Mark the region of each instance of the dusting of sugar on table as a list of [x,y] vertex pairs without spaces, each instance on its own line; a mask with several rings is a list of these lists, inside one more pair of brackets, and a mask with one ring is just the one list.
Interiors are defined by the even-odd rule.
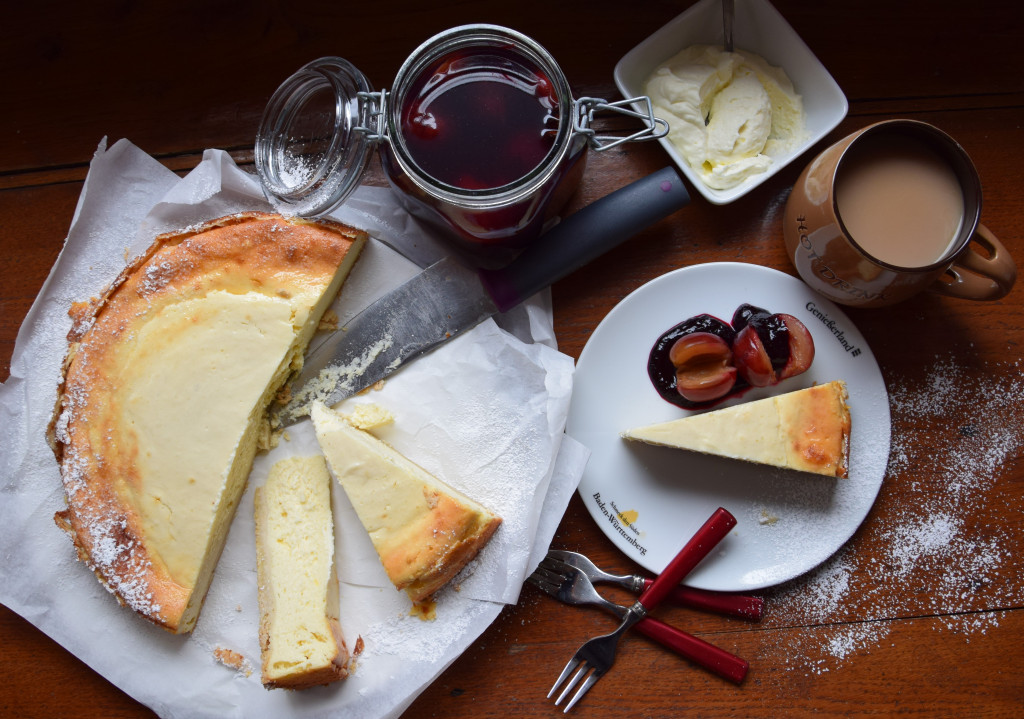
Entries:
[[[779,588],[770,602],[768,625],[798,628],[790,646],[783,646],[789,670],[821,675],[861,655],[888,645],[890,619],[918,616],[931,618],[938,630],[958,633],[967,641],[998,626],[1002,611],[982,611],[1001,606],[1017,606],[1024,598],[1024,580],[1008,566],[1011,529],[994,521],[985,523],[986,507],[1000,502],[998,483],[1009,463],[1020,458],[1024,444],[1024,413],[1020,412],[1024,391],[1024,378],[1019,361],[968,367],[949,357],[935,357],[927,368],[923,382],[895,376],[888,385],[893,432],[885,483],[877,504],[853,540],[815,571]],[[857,547],[876,544],[873,560]],[[980,516],[980,526],[970,524]]]

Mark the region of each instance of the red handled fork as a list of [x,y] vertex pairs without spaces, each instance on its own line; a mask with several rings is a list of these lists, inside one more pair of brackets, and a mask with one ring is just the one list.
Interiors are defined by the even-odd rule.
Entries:
[[[743,681],[749,668],[748,662],[695,636],[649,616],[635,624],[636,631],[658,642],[694,663],[728,680],[738,684]],[[611,602],[599,594],[588,577],[578,568],[556,561],[549,557],[526,580],[548,595],[568,604],[597,606],[615,615],[621,620],[627,615],[628,607]]]
[[723,508],[719,508],[685,545],[665,569],[627,610],[625,617],[619,627],[610,634],[591,639],[579,648],[563,670],[547,695],[549,699],[562,686],[561,692],[555,701],[557,707],[579,683],[579,688],[563,710],[567,713],[612,666],[619,638],[631,627],[644,618],[649,611],[654,609],[670,592],[728,533],[736,524],[736,519]]
[[[757,621],[763,617],[764,601],[761,597],[705,590],[680,585],[672,589],[667,600],[691,608]],[[617,575],[606,572],[598,567],[585,555],[567,550],[550,550],[539,566],[559,571],[561,564],[568,565],[577,569],[593,583],[611,583],[638,594],[651,584],[653,580],[638,574],[626,575]]]

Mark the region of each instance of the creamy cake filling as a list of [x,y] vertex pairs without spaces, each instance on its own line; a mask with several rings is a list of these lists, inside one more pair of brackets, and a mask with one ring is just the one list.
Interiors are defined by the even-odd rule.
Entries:
[[850,418],[846,404],[847,392],[842,380],[661,423],[622,431],[623,439],[699,452],[830,476],[846,477],[848,469]]
[[334,554],[335,543],[331,498],[331,480],[323,456],[289,458],[278,462],[272,467],[265,484],[255,491],[255,515],[262,665],[262,681],[266,686],[299,688],[333,681],[346,677],[348,656],[338,620],[338,590]]
[[[286,301],[251,293],[240,295],[219,291],[209,295],[166,306],[141,328],[126,357],[121,382],[112,401],[123,403],[124,430],[132,441],[139,479],[131,485],[151,549],[161,557],[173,579],[186,586],[195,585],[207,544],[218,540],[211,535],[220,505],[244,479],[256,448],[254,438],[245,435],[255,408],[263,406],[263,394],[295,337],[291,308]],[[199,412],[193,402],[181,402],[182,396],[219,398]]]
[[476,554],[500,524],[500,520],[476,502],[432,475],[371,434],[353,426],[340,415],[319,403],[313,405],[312,416],[319,444],[336,479],[344,490],[371,539],[389,577],[398,589],[405,590],[414,601],[424,598],[444,584]]

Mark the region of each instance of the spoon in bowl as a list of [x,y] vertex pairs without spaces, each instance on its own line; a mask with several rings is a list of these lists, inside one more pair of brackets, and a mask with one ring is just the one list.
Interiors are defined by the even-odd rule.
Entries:
[[734,0],[722,0],[723,23],[724,35],[724,48],[726,52],[733,52],[734,48],[733,37],[734,11]]

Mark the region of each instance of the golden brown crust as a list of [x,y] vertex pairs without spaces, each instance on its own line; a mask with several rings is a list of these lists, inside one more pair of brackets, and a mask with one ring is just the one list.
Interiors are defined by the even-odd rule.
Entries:
[[780,417],[790,443],[790,462],[795,469],[842,478],[848,477],[849,444],[851,424],[845,384],[841,381],[834,381],[827,384],[811,387],[799,394],[799,403],[792,407],[780,402]]
[[68,508],[54,519],[70,534],[79,555],[118,599],[149,620],[171,631],[188,630],[178,625],[193,588],[178,585],[171,578],[160,557],[148,550],[131,494],[140,482],[129,433],[119,422],[119,408],[115,398],[125,346],[132,342],[136,331],[160,308],[188,297],[200,297],[214,290],[261,293],[280,296],[326,288],[354,243],[365,241],[365,233],[333,223],[294,222],[267,213],[244,213],[214,220],[186,231],[161,235],[142,255],[128,265],[100,297],[71,307],[72,325],[55,410],[46,435],[60,466]]
[[485,516],[447,495],[437,494],[429,515],[425,515],[418,526],[405,528],[400,541],[396,541],[391,552],[381,557],[384,567],[397,588],[405,591],[413,602],[418,602],[429,597],[448,582],[471,561],[486,544],[503,521],[497,516]]

